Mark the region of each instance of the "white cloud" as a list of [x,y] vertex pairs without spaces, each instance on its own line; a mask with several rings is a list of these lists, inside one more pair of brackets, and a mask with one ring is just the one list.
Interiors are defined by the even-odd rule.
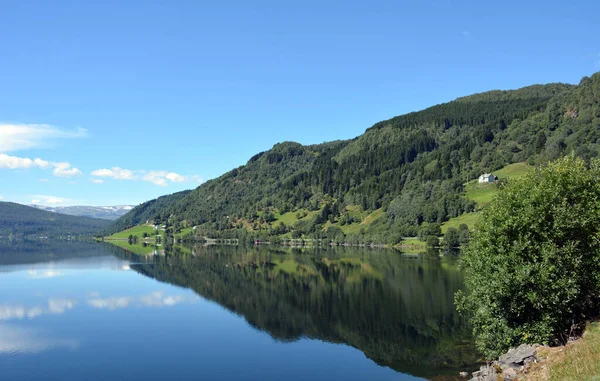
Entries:
[[45,178],[40,178],[39,181],[43,183],[47,183],[49,180]]
[[70,163],[65,162],[61,162],[59,163],[51,163],[54,167],[53,174],[58,177],[71,177],[81,175],[82,172],[77,168],[73,167],[71,167]]
[[100,179],[91,179],[91,183],[92,182],[96,184],[100,184],[104,183],[104,180]]
[[56,205],[63,204],[68,201],[71,201],[69,199],[54,196],[44,195],[32,195],[33,199],[31,201],[32,204],[37,204]]
[[0,196],[0,200],[3,200],[4,198],[1,194]]
[[72,130],[65,130],[50,125],[42,124],[5,124],[0,124],[0,152],[5,152],[23,150],[51,145],[55,140],[78,138],[87,136],[87,130],[80,128]]
[[26,169],[34,167],[42,168],[46,168],[51,164],[47,161],[37,158],[33,159],[6,155],[7,154],[0,154],[0,168],[9,169]]
[[45,169],[50,167],[54,168],[53,173],[55,176],[62,177],[70,177],[80,175],[81,171],[75,167],[71,167],[71,164],[67,162],[51,162],[37,158],[33,159],[7,155],[7,154],[0,154],[0,169],[25,169],[36,168]]
[[91,173],[92,176],[106,178],[112,178],[118,180],[140,180],[149,182],[161,186],[166,186],[170,183],[180,183],[192,181],[196,181],[200,183],[205,180],[201,177],[196,175],[190,176],[184,176],[175,172],[163,171],[143,171],[145,170],[136,171],[120,168],[122,167],[112,167],[111,169],[103,168],[95,170]]
[[131,180],[136,179],[132,171],[118,167],[114,167],[110,169],[105,168],[96,170],[91,173],[92,176],[101,177],[106,177],[113,178],[119,180]]
[[173,172],[170,172],[165,175],[166,178],[172,182],[184,182],[185,180],[185,178],[183,176]]

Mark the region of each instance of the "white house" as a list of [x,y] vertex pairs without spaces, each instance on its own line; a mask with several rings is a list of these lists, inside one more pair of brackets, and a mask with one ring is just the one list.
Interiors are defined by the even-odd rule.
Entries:
[[479,177],[478,182],[481,183],[485,183],[494,182],[498,180],[498,178],[494,175],[490,173],[491,174],[483,174]]

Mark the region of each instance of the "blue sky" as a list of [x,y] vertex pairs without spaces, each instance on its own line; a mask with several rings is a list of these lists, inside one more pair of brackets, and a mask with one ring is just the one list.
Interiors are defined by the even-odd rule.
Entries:
[[355,137],[378,121],[483,90],[516,88],[536,83],[561,82],[574,83],[600,69],[599,1],[405,1],[299,1],[100,1],[51,1],[2,1],[0,7],[0,197],[5,201],[59,205],[99,205],[136,204],[164,194],[190,188],[245,163],[251,156],[287,139],[305,144]]

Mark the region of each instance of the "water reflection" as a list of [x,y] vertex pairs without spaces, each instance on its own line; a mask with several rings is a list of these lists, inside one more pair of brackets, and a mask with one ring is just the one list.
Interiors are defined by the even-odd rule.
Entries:
[[0,324],[0,354],[6,354],[10,355],[19,354],[36,354],[54,348],[60,347],[74,350],[78,348],[79,342],[74,339],[65,339],[55,338],[45,331],[37,329],[26,328],[5,324]]
[[[88,243],[37,246],[0,248],[0,290],[11,290],[0,295],[0,367],[7,379],[18,379],[25,371],[34,379],[119,379],[123,372],[133,372],[146,380],[198,378],[229,380],[246,379],[333,379],[356,380],[371,379],[412,380],[407,374],[434,379],[441,375],[457,375],[459,370],[472,369],[478,358],[472,346],[467,325],[454,310],[453,295],[462,283],[461,275],[452,260],[441,260],[436,256],[404,256],[392,251],[339,249],[322,251],[262,248],[208,247],[174,247],[157,256],[138,255],[113,245]],[[131,365],[131,352],[146,360],[142,366]],[[84,258],[76,256],[79,248]]]
[[[163,256],[152,257],[151,263],[131,265],[132,269],[151,278],[192,289],[205,298],[216,302],[233,312],[242,316],[254,327],[269,333],[274,338],[281,341],[293,341],[306,337],[353,346],[378,363],[402,372],[428,377],[442,373],[456,374],[461,370],[472,367],[477,361],[477,355],[472,345],[467,324],[456,312],[453,303],[453,295],[462,283],[462,276],[452,261],[429,257],[405,257],[395,252],[342,249],[319,251],[282,250],[267,248],[238,249],[229,247],[180,248]],[[122,251],[117,255],[135,261],[141,257],[126,251]]]

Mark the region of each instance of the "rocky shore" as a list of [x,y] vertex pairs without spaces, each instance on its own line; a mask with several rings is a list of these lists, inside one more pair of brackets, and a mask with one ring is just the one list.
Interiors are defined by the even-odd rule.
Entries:
[[[477,371],[473,372],[469,381],[496,381],[500,380],[507,381],[516,381],[519,374],[527,373],[532,365],[540,360],[537,353],[537,349],[540,345],[526,345],[524,344],[516,348],[511,349],[506,353],[500,356],[498,360],[483,366]],[[460,375],[465,378],[469,377],[468,373],[462,372]]]

